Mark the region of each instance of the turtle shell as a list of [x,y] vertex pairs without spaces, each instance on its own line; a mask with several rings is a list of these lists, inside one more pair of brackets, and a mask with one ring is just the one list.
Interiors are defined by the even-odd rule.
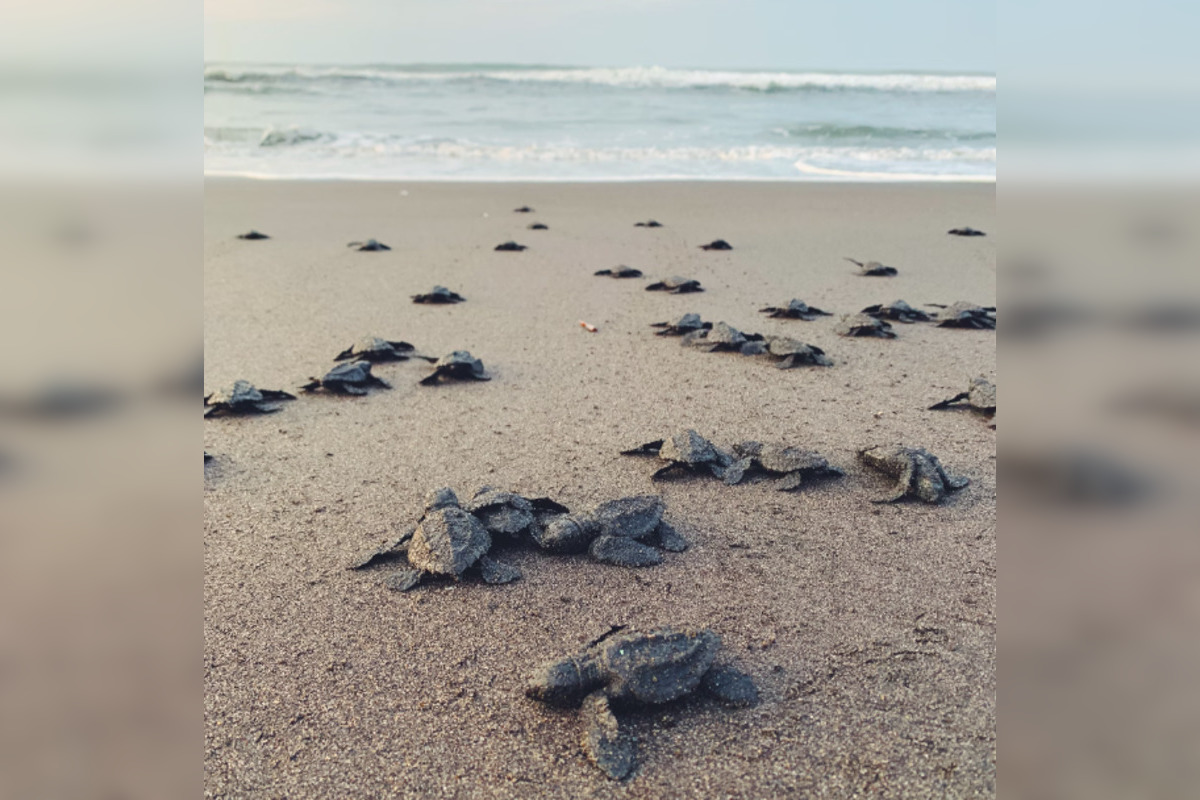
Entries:
[[408,552],[409,563],[416,569],[434,574],[459,576],[468,568],[477,562],[491,547],[491,539],[483,525],[477,518],[460,508],[449,506],[427,513],[415,531]]
[[611,698],[653,704],[668,703],[694,691],[710,668],[721,645],[720,636],[708,630],[681,630],[662,628],[643,633],[635,632],[618,634],[605,640],[596,646],[595,653],[606,679],[606,692]]
[[647,536],[655,531],[661,522],[665,507],[662,497],[656,495],[642,495],[618,499],[600,504],[590,515],[601,536],[611,536],[636,539]]
[[533,507],[529,500],[515,493],[485,488],[480,490],[468,504],[466,509],[477,517],[491,534],[516,535],[534,523]]
[[222,404],[232,407],[248,404],[257,404],[264,400],[262,393],[251,383],[243,379],[237,379],[231,385],[218,389],[207,398],[207,404],[212,405]]
[[679,462],[687,464],[696,464],[716,462],[720,459],[716,449],[711,442],[690,429],[666,438],[659,451],[659,457],[664,460]]
[[359,384],[367,382],[371,377],[371,362],[362,360],[336,365],[320,379],[323,384],[335,384],[339,383],[350,384]]

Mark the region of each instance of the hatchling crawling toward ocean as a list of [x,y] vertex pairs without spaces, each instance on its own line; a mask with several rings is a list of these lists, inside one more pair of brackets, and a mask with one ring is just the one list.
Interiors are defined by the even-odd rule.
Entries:
[[229,386],[223,387],[204,397],[205,417],[212,417],[224,415],[257,414],[272,413],[279,410],[274,402],[296,399],[294,395],[280,390],[259,390],[248,381],[239,379]]
[[580,709],[584,730],[582,745],[585,754],[607,776],[618,781],[629,776],[637,766],[636,739],[621,730],[614,708],[660,706],[699,691],[735,708],[757,705],[759,692],[749,676],[732,666],[715,664],[722,639],[710,630],[660,628],[644,632],[622,630],[619,626],[578,653],[546,663],[536,671],[526,689],[526,696],[555,706]]
[[351,362],[339,364],[320,378],[313,378],[300,389],[307,392],[322,390],[335,394],[360,396],[367,394],[369,387],[392,388],[387,382],[371,373],[372,363],[364,359]]
[[491,379],[486,373],[482,361],[473,357],[469,351],[456,351],[433,361],[434,371],[428,376],[419,382],[423,385],[436,385],[441,379],[487,381]]
[[415,304],[452,304],[465,301],[465,298],[457,293],[452,291],[445,287],[440,286],[434,286],[430,292],[422,294],[413,295],[411,298]]
[[361,360],[377,363],[408,360],[416,355],[414,346],[408,342],[383,340],[377,337],[365,337],[336,355],[334,360],[343,361],[352,359]]
[[744,333],[722,321],[706,329],[695,330],[685,335],[680,343],[685,346],[690,346],[708,352],[735,352],[745,355],[758,355],[766,352],[765,336],[754,333]]
[[695,331],[711,329],[714,325],[710,322],[703,322],[699,314],[687,313],[674,322],[664,322],[652,323],[651,327],[659,328],[655,335],[662,336],[683,336]]
[[873,502],[881,503],[898,501],[907,497],[917,498],[927,503],[938,503],[951,491],[962,489],[969,484],[969,479],[952,475],[946,472],[937,457],[923,448],[914,448],[903,446],[883,446],[865,449],[859,453],[860,459],[868,466],[898,480],[893,494]]
[[664,291],[675,294],[702,292],[704,291],[698,280],[677,276],[672,276],[651,284],[645,287],[647,291]]
[[964,301],[960,301],[948,306],[939,304],[929,304],[941,309],[935,317],[937,327],[978,329],[996,329],[996,307],[983,307]]
[[798,299],[792,299],[784,307],[767,307],[760,309],[760,313],[765,313],[774,318],[799,319],[811,322],[820,316],[830,316],[831,314],[818,308],[810,306]]
[[652,474],[651,479],[658,480],[675,471],[684,471],[700,474],[711,474],[716,477],[723,479],[725,475],[725,470],[734,460],[731,454],[722,450],[694,430],[688,429],[667,438],[649,442],[629,450],[622,451],[620,455],[649,455],[654,456],[667,463]]
[[768,356],[777,360],[776,367],[780,369],[788,369],[804,366],[820,366],[827,367],[832,366],[832,362],[821,348],[787,337],[774,337],[767,338],[765,351]]
[[643,277],[642,270],[622,265],[616,267],[599,270],[593,273],[596,276],[606,276],[614,278],[638,278]]
[[888,322],[865,313],[845,316],[834,328],[835,332],[842,336],[853,337],[863,337],[896,338],[896,334]]
[[830,466],[826,459],[818,453],[782,444],[747,441],[733,446],[734,462],[725,470],[724,481],[727,485],[738,484],[748,474],[759,472],[778,478],[776,488],[781,491],[790,491],[800,488],[806,480],[844,476],[843,470]]
[[888,305],[879,304],[868,306],[860,312],[876,318],[905,323],[926,322],[932,320],[928,314],[912,307],[902,300],[897,300]]
[[569,514],[548,519],[544,525],[532,529],[535,541],[544,550],[560,553],[587,552],[594,560],[626,567],[643,567],[657,565],[663,561],[662,551],[681,552],[687,548],[687,541],[664,519],[665,505],[661,497],[654,495],[641,495],[603,502],[589,512]]
[[860,274],[864,276],[894,276],[898,274],[898,270],[893,267],[884,265],[877,261],[861,262],[849,257],[845,257],[846,260],[858,266],[860,270]]
[[927,410],[941,410],[949,408],[965,400],[969,408],[985,416],[993,416],[996,412],[996,386],[981,376],[972,379],[967,390],[931,406]]

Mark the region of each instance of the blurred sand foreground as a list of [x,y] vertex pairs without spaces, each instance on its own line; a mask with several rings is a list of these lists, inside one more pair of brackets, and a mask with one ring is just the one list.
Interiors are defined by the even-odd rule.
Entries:
[[[205,469],[205,793],[211,797],[762,797],[779,796],[984,797],[994,795],[996,767],[996,433],[972,413],[925,411],[979,374],[995,380],[996,333],[897,324],[898,340],[846,339],[831,333],[838,316],[811,322],[767,319],[756,310],[795,297],[839,315],[886,302],[995,304],[995,188],[989,185],[645,184],[408,184],[208,180],[205,192],[205,390],[245,377],[261,387],[290,389],[329,368],[335,354],[364,334],[406,340],[432,356],[463,348],[484,360],[492,382],[419,387],[428,367],[414,361],[375,368],[395,388],[362,398],[303,397],[272,416],[209,420],[203,444],[216,460]],[[508,586],[434,583],[400,595],[380,587],[381,572],[347,572],[344,565],[412,520],[427,489],[449,484],[465,497],[482,484],[553,497],[575,509],[628,494],[661,491],[671,520],[693,545],[656,568],[634,571],[524,550],[503,553],[526,577]],[[739,711],[698,700],[625,719],[640,739],[640,768],[626,784],[610,783],[583,758],[576,714],[549,710],[521,695],[528,673],[543,660],[570,651],[616,624],[710,626],[762,691],[759,707]],[[653,463],[616,453],[687,426],[725,445],[745,439],[778,440],[818,450],[848,475],[785,495],[761,483],[731,487],[700,477],[650,484]],[[826,349],[835,367],[781,371],[756,359],[687,350],[647,326],[691,311],[749,332],[788,334]],[[871,504],[890,484],[855,461],[859,447],[899,442],[928,448],[972,484],[940,506]],[[706,293],[676,296],[642,291],[645,281],[596,278],[593,271],[623,263],[653,278],[677,274],[701,280]],[[460,306],[417,306],[407,298],[441,283],[468,297]],[[844,256],[896,265],[896,278],[860,278]],[[370,237],[391,245],[391,253],[358,253],[344,245]],[[719,237],[734,244],[732,252],[702,252],[697,246]],[[966,240],[945,233],[964,224],[990,234]],[[492,251],[510,238],[530,247],[523,254]],[[274,237],[260,243],[234,238],[253,227]],[[632,227],[653,217],[663,229]]]

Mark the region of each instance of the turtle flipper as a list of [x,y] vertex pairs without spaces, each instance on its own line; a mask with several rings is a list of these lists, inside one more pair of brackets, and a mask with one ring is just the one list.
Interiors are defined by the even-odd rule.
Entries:
[[714,666],[703,677],[701,686],[705,692],[727,705],[742,707],[748,707],[758,704],[758,692],[751,678],[746,674],[731,666]]
[[947,408],[951,405],[966,399],[970,396],[968,392],[962,392],[948,399],[939,402],[929,407],[927,410],[941,410]]
[[310,378],[309,382],[301,386],[299,390],[306,392],[311,392],[321,387],[321,381],[316,378]]
[[685,468],[685,465],[678,462],[671,462],[655,471],[651,476],[651,481],[659,480],[664,478],[674,471]]
[[743,479],[745,472],[751,467],[751,459],[746,458],[735,462],[724,469],[723,474],[723,480],[726,485],[736,485]]
[[436,370],[432,373],[419,381],[420,385],[430,386],[437,384],[441,374],[441,372]]
[[373,385],[380,387],[381,388],[390,389],[393,387],[388,382],[383,379],[373,375],[369,376],[369,382]]
[[208,418],[221,415],[227,408],[223,405],[211,405],[204,413],[204,418]]
[[405,592],[410,590],[417,586],[425,575],[422,571],[411,569],[404,569],[394,573],[384,580],[384,586],[392,591]]
[[636,765],[636,747],[633,739],[621,731],[617,720],[611,710],[607,696],[602,692],[594,692],[583,701],[580,715],[584,726],[582,746],[585,753],[594,764],[611,779],[622,780],[632,772]]
[[277,390],[267,390],[259,390],[265,400],[273,401],[292,400],[296,399],[295,395],[285,391]]
[[651,291],[657,291],[662,290],[666,288],[664,283],[660,281],[646,286],[644,290]]
[[346,360],[352,357],[353,353],[353,348],[347,348],[334,357],[334,361],[339,361]]
[[361,569],[374,564],[392,555],[400,545],[411,539],[416,529],[416,525],[411,525],[400,536],[384,545],[383,547],[369,553],[347,567],[352,570]]
[[357,396],[363,396],[367,394],[367,391],[361,387],[349,384],[337,384],[334,391],[341,394]]
[[640,445],[636,448],[631,449],[619,452],[622,455],[653,455],[657,456],[666,440],[660,439]]
[[478,562],[483,580],[489,584],[505,584],[520,579],[523,575],[518,568],[492,559],[483,555]]

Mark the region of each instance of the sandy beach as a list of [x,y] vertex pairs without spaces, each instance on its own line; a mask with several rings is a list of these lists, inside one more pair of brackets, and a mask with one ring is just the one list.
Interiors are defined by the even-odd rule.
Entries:
[[[636,183],[566,184],[263,181],[206,180],[205,277],[205,390],[245,377],[260,387],[292,390],[331,367],[333,356],[365,334],[408,341],[434,357],[464,348],[483,360],[492,381],[419,387],[430,367],[416,360],[375,369],[394,388],[359,398],[304,396],[272,415],[205,421],[204,536],[205,580],[205,796],[216,798],[439,797],[994,797],[996,768],[996,432],[972,412],[925,410],[980,375],[996,380],[996,332],[897,324],[896,340],[843,338],[832,332],[838,316],[877,302],[996,304],[994,184]],[[346,565],[414,521],[427,490],[450,485],[466,498],[482,484],[554,498],[574,509],[626,495],[661,492],[669,519],[692,545],[657,567],[634,571],[528,549],[501,552],[525,577],[511,585],[432,583],[402,595],[379,585],[385,570],[347,571]],[[526,679],[539,663],[574,650],[612,627],[705,626],[722,635],[727,658],[751,674],[762,696],[758,707],[732,710],[701,698],[623,718],[639,739],[640,768],[622,784],[605,779],[582,754],[576,713],[550,709],[523,696]],[[847,475],[790,493],[696,477],[650,483],[654,462],[617,453],[685,427],[725,445],[753,438],[816,449]],[[790,335],[825,349],[834,367],[777,370],[761,359],[689,350],[647,326],[689,312],[748,331]],[[872,503],[892,482],[857,463],[858,449],[892,442],[926,447],[971,484],[939,505]],[[593,278],[594,271],[625,263],[654,279],[676,274],[699,279],[707,291],[684,296],[642,291],[647,281]],[[771,319],[757,310],[794,298],[836,313],[813,322]],[[414,306],[408,296],[442,283],[468,299],[454,306]],[[895,265],[895,278],[861,278],[846,257]],[[389,244],[391,252],[358,253],[345,243],[370,237]],[[987,237],[958,238],[945,231],[965,224],[988,231]],[[697,249],[717,237],[734,245],[728,253]],[[234,238],[253,227],[273,237],[258,243]],[[529,246],[524,253],[493,252],[507,239]],[[652,217],[664,228],[634,228]]]

